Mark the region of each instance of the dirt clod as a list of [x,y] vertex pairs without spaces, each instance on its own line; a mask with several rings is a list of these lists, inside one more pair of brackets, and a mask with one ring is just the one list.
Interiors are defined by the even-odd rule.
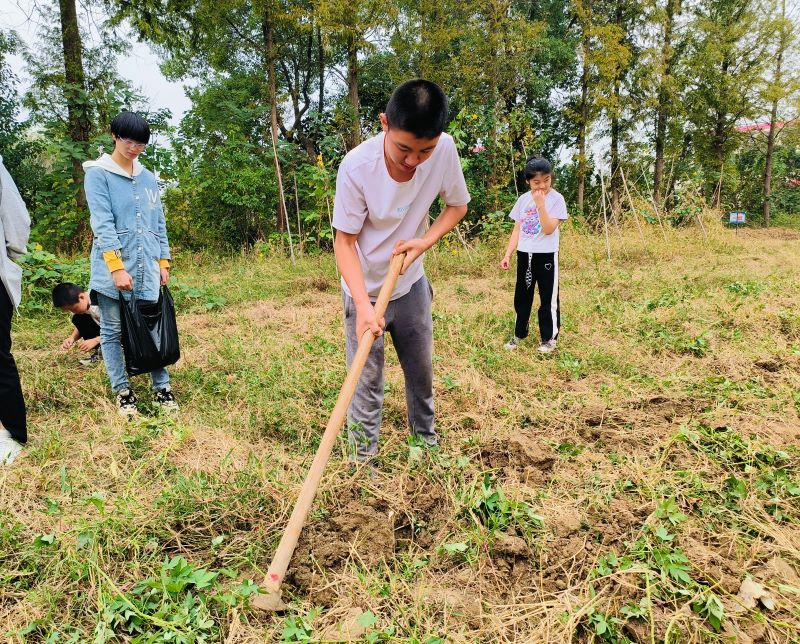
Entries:
[[765,371],[772,373],[778,372],[781,369],[782,365],[779,361],[773,358],[766,358],[755,361],[755,364],[757,367]]
[[327,521],[308,528],[303,534],[296,550],[290,570],[294,570],[293,581],[299,586],[307,589],[316,602],[327,604],[333,597],[333,593],[326,585],[326,576],[340,568],[350,558],[369,567],[394,556],[395,547],[394,524],[394,514],[390,511],[384,512],[357,501],[351,501]]
[[447,587],[420,586],[416,591],[415,595],[418,601],[425,604],[432,603],[448,608],[454,616],[464,618],[471,627],[479,627],[481,622],[482,610],[480,598],[469,592]]
[[509,439],[494,441],[482,448],[480,454],[481,459],[492,468],[501,468],[527,474],[534,479],[540,479],[552,470],[556,460],[554,453],[538,438],[525,434],[521,434]]
[[556,537],[567,537],[579,531],[581,527],[581,517],[578,509],[572,506],[564,504],[558,504],[548,500],[537,512],[543,517],[545,527],[550,529]]
[[495,553],[508,557],[523,557],[529,554],[529,548],[527,544],[522,538],[504,533],[498,533],[493,545],[493,549]]
[[360,641],[367,629],[359,620],[365,611],[359,607],[351,607],[341,620],[327,628],[322,632],[320,637],[322,641],[328,641],[347,642]]

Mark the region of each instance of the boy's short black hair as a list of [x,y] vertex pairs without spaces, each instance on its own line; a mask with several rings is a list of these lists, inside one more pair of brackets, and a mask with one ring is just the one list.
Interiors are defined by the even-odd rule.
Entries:
[[527,181],[539,175],[546,174],[553,175],[553,168],[549,161],[541,157],[531,157],[526,162],[524,172],[525,180]]
[[409,132],[419,139],[429,139],[439,137],[444,129],[448,119],[448,99],[440,87],[435,83],[421,79],[415,79],[404,82],[394,90],[388,102],[385,112],[389,127],[395,128]]
[[77,303],[80,294],[85,292],[84,289],[73,283],[61,283],[53,288],[52,294],[53,306],[57,308],[61,308],[72,305]]
[[134,112],[127,111],[123,111],[112,120],[110,127],[112,134],[119,138],[125,138],[130,139],[138,143],[148,143],[150,136],[150,129],[146,120]]

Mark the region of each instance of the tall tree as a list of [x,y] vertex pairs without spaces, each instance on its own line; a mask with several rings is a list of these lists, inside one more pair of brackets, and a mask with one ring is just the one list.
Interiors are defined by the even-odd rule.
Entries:
[[[269,121],[270,135],[269,139],[272,147],[276,173],[276,178],[280,183],[280,175],[281,171],[279,158],[277,153],[278,137],[278,110],[277,87],[275,64],[276,54],[274,42],[274,27],[272,9],[269,2],[264,2],[261,8],[261,25],[264,51],[263,56],[263,62],[267,79],[266,90],[270,116]],[[278,231],[284,231],[286,218],[285,201],[282,197],[282,190],[280,190],[277,202],[277,216],[276,227]]]
[[674,72],[680,50],[676,38],[677,21],[682,9],[682,0],[665,0],[662,7],[657,0],[653,17],[660,35],[655,49],[656,67],[655,73],[657,90],[655,110],[654,140],[653,192],[656,207],[661,208],[665,199],[664,188],[665,152],[667,140],[668,121],[675,112],[677,89]]
[[[779,110],[789,97],[796,97],[800,88],[800,73],[795,67],[785,68],[787,56],[795,52],[798,42],[795,26],[787,16],[786,7],[786,0],[779,0],[780,14],[774,23],[775,43],[773,52],[774,62],[771,79],[765,88],[764,97],[770,106],[770,121],[768,133],[763,184],[763,225],[768,228],[770,224],[773,171],[773,164],[776,141],[781,129],[779,122]],[[798,117],[797,111],[789,113],[785,118],[790,121]]]
[[611,206],[614,213],[619,211],[622,182],[620,158],[620,151],[623,140],[627,135],[628,123],[626,116],[632,98],[631,75],[634,58],[634,45],[632,37],[640,13],[639,4],[628,0],[612,0],[599,5],[598,9],[605,14],[605,24],[596,26],[594,31],[596,39],[601,46],[595,57],[597,70],[597,103],[604,111],[610,125],[610,192]]
[[64,95],[67,104],[69,136],[77,148],[72,160],[72,171],[74,183],[77,187],[76,207],[80,210],[86,210],[86,198],[83,186],[83,170],[82,165],[88,145],[91,129],[86,83],[83,61],[83,48],[77,13],[75,0],[59,0],[59,7],[65,76]]
[[580,97],[577,118],[577,186],[576,205],[578,214],[582,215],[584,211],[585,186],[587,171],[587,138],[590,115],[590,100],[589,87],[591,67],[592,47],[591,39],[593,28],[593,0],[575,0],[574,6],[580,41]]
[[579,36],[580,48],[580,93],[577,106],[572,112],[577,130],[577,188],[576,203],[579,214],[584,211],[588,162],[587,155],[589,128],[604,110],[612,125],[613,153],[612,164],[619,165],[620,120],[623,112],[622,99],[622,83],[629,70],[631,58],[631,47],[623,24],[629,21],[630,5],[626,0],[573,0],[574,23]]
[[345,65],[345,71],[342,75],[345,82],[349,125],[346,137],[348,148],[356,147],[361,141],[361,131],[359,85],[359,56],[374,49],[376,40],[380,38],[385,28],[389,26],[397,12],[396,4],[388,0],[315,0],[314,12],[324,38],[339,50]]
[[759,113],[759,91],[762,86],[767,62],[767,37],[765,31],[768,23],[755,0],[701,0],[693,8],[692,40],[689,64],[693,80],[689,93],[690,117],[695,129],[695,143],[705,175],[706,195],[715,207],[721,206],[725,163],[736,144],[734,128],[739,120],[756,118]]
[[[324,77],[324,67],[320,69],[318,60],[323,54],[319,46],[314,47],[314,25],[310,0],[259,0],[255,2],[240,0],[202,0],[188,4],[179,0],[112,0],[115,10],[113,18],[116,24],[128,19],[141,38],[157,46],[167,59],[162,67],[170,78],[183,79],[194,78],[211,87],[226,76],[236,77],[249,76],[257,92],[264,117],[259,134],[264,163],[275,164],[272,143],[279,147],[281,138],[300,141],[309,157],[314,155],[315,142],[308,131],[305,120],[314,103],[314,89]],[[275,202],[274,227],[284,231],[286,220],[282,198]],[[236,106],[250,112],[250,105]]]

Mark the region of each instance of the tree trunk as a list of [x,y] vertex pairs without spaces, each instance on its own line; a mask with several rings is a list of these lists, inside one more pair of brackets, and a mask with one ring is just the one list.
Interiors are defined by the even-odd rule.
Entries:
[[324,46],[319,25],[316,26],[316,31],[318,46],[318,62],[319,94],[318,112],[321,116],[324,111],[324,100],[325,78],[325,53]]
[[662,45],[662,51],[666,57],[664,70],[659,87],[656,114],[655,137],[655,155],[653,181],[653,193],[656,206],[661,209],[664,201],[662,187],[664,176],[664,169],[665,161],[664,156],[670,95],[668,86],[675,60],[676,54],[672,44],[672,37],[676,15],[680,14],[681,6],[681,0],[667,0],[666,11],[666,18],[664,26],[664,39]]
[[[721,110],[717,110],[711,142],[712,157],[716,163],[716,167],[719,168],[719,176],[715,181],[713,186],[709,186],[712,190],[712,201],[713,207],[719,209],[721,206],[722,196],[723,175],[725,159],[725,146],[728,140],[728,135],[725,117],[725,113]],[[731,65],[729,54],[726,53],[723,57],[721,64],[721,70],[723,77],[726,77]]]
[[[665,192],[664,199],[665,204],[669,204],[669,200],[674,194],[678,176],[681,167],[685,164],[690,152],[692,144],[692,138],[691,133],[687,132],[684,135],[682,143],[681,152],[676,163],[673,164],[672,170],[670,173],[669,184]],[[677,170],[673,167],[676,165],[679,166]]]
[[[621,104],[621,84],[624,71],[618,67],[614,78],[613,93],[613,109],[611,117],[611,175],[610,179],[611,199],[611,208],[613,213],[618,213],[620,208],[621,181],[619,148],[620,144],[620,117],[622,109]],[[618,0],[616,5],[615,24],[622,30],[623,22],[622,2]]]
[[499,68],[502,22],[503,17],[497,3],[491,2],[488,9],[488,32],[487,37],[490,43],[488,68],[489,74],[488,98],[492,112],[489,153],[490,174],[488,184],[488,194],[493,200],[493,210],[499,210],[498,177],[497,169],[499,158],[498,131],[498,111],[500,96],[499,86],[500,72]]
[[[770,125],[768,134],[764,181],[763,225],[768,228],[770,224],[770,214],[772,187],[772,173],[776,133],[775,128],[778,106],[778,97],[773,100],[771,108]],[[782,75],[782,61],[786,47],[786,26],[782,21],[779,39],[779,45],[776,58],[775,75],[774,81],[776,86],[780,86]],[[786,12],[785,0],[782,0],[782,20],[785,20]]]
[[719,175],[710,186],[712,197],[712,207],[717,209],[721,207],[721,201],[725,155],[725,147],[726,139],[724,115],[719,113],[716,121],[712,139],[712,157],[715,162],[715,167],[719,169]]
[[82,43],[78,24],[75,0],[59,0],[62,41],[66,83],[65,96],[67,103],[69,135],[71,140],[78,145],[80,153],[72,158],[72,174],[74,183],[78,190],[76,197],[76,205],[79,210],[86,209],[86,200],[83,182],[83,174],[82,162],[87,150],[91,126],[87,110],[85,79],[82,58]]
[[584,51],[581,78],[581,98],[579,124],[578,139],[577,208],[579,214],[583,215],[584,204],[585,180],[587,167],[586,158],[586,139],[588,120],[588,75],[589,73],[587,55],[589,43],[588,38],[584,38],[584,42],[583,47]]
[[[268,100],[270,107],[270,130],[271,138],[270,145],[277,146],[278,138],[277,94],[275,60],[274,31],[270,8],[266,5],[262,19],[262,32],[264,44],[264,60],[267,74]],[[286,215],[283,209],[283,201],[279,188],[276,227],[282,233],[285,229]],[[276,180],[279,184],[280,167],[277,155],[273,155],[275,164]]]
[[348,100],[351,112],[351,125],[348,138],[348,147],[352,149],[361,143],[360,116],[360,103],[358,89],[358,48],[355,36],[352,33],[347,36],[347,60],[348,68],[347,73],[348,95]]
[[614,214],[618,214],[620,207],[620,191],[621,185],[619,150],[620,126],[619,108],[620,92],[619,76],[615,81],[614,86],[614,94],[616,105],[611,121],[610,170],[611,174],[610,181],[610,193],[611,209]]
[[775,139],[776,134],[775,129],[775,125],[777,114],[778,101],[774,100],[772,105],[769,130],[768,135],[763,189],[764,193],[763,214],[763,225],[766,229],[770,224],[770,214],[772,187],[772,174],[774,153]]

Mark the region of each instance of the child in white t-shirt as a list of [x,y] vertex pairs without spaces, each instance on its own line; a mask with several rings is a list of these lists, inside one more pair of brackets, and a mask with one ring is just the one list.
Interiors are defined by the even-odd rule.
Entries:
[[[352,460],[363,462],[376,455],[384,390],[384,329],[390,333],[404,373],[409,424],[414,435],[428,445],[436,445],[438,440],[434,425],[432,351],[433,342],[431,305],[432,289],[425,276],[421,256],[464,217],[470,199],[453,138],[444,132],[448,114],[448,99],[435,83],[419,79],[403,83],[393,93],[381,118],[382,133],[358,145],[346,155],[338,171],[333,220],[336,258],[342,277],[346,340],[346,358],[349,369],[362,335],[370,330],[376,337],[347,415]],[[383,318],[377,318],[373,306],[387,273],[393,254],[407,253],[403,268]],[[428,210],[439,195],[446,206],[428,228]]]
[[560,326],[559,281],[558,253],[559,249],[559,223],[568,218],[565,201],[562,195],[552,188],[553,172],[551,164],[546,159],[534,157],[528,160],[525,167],[525,178],[530,187],[529,191],[519,197],[509,216],[516,222],[510,238],[506,253],[501,262],[501,269],[508,270],[514,248],[517,252],[517,274],[514,301],[516,317],[514,333],[504,348],[512,350],[517,348],[520,341],[528,336],[535,284],[539,286],[540,304],[538,311],[538,320],[541,342],[537,349],[541,353],[549,353],[555,350]]

